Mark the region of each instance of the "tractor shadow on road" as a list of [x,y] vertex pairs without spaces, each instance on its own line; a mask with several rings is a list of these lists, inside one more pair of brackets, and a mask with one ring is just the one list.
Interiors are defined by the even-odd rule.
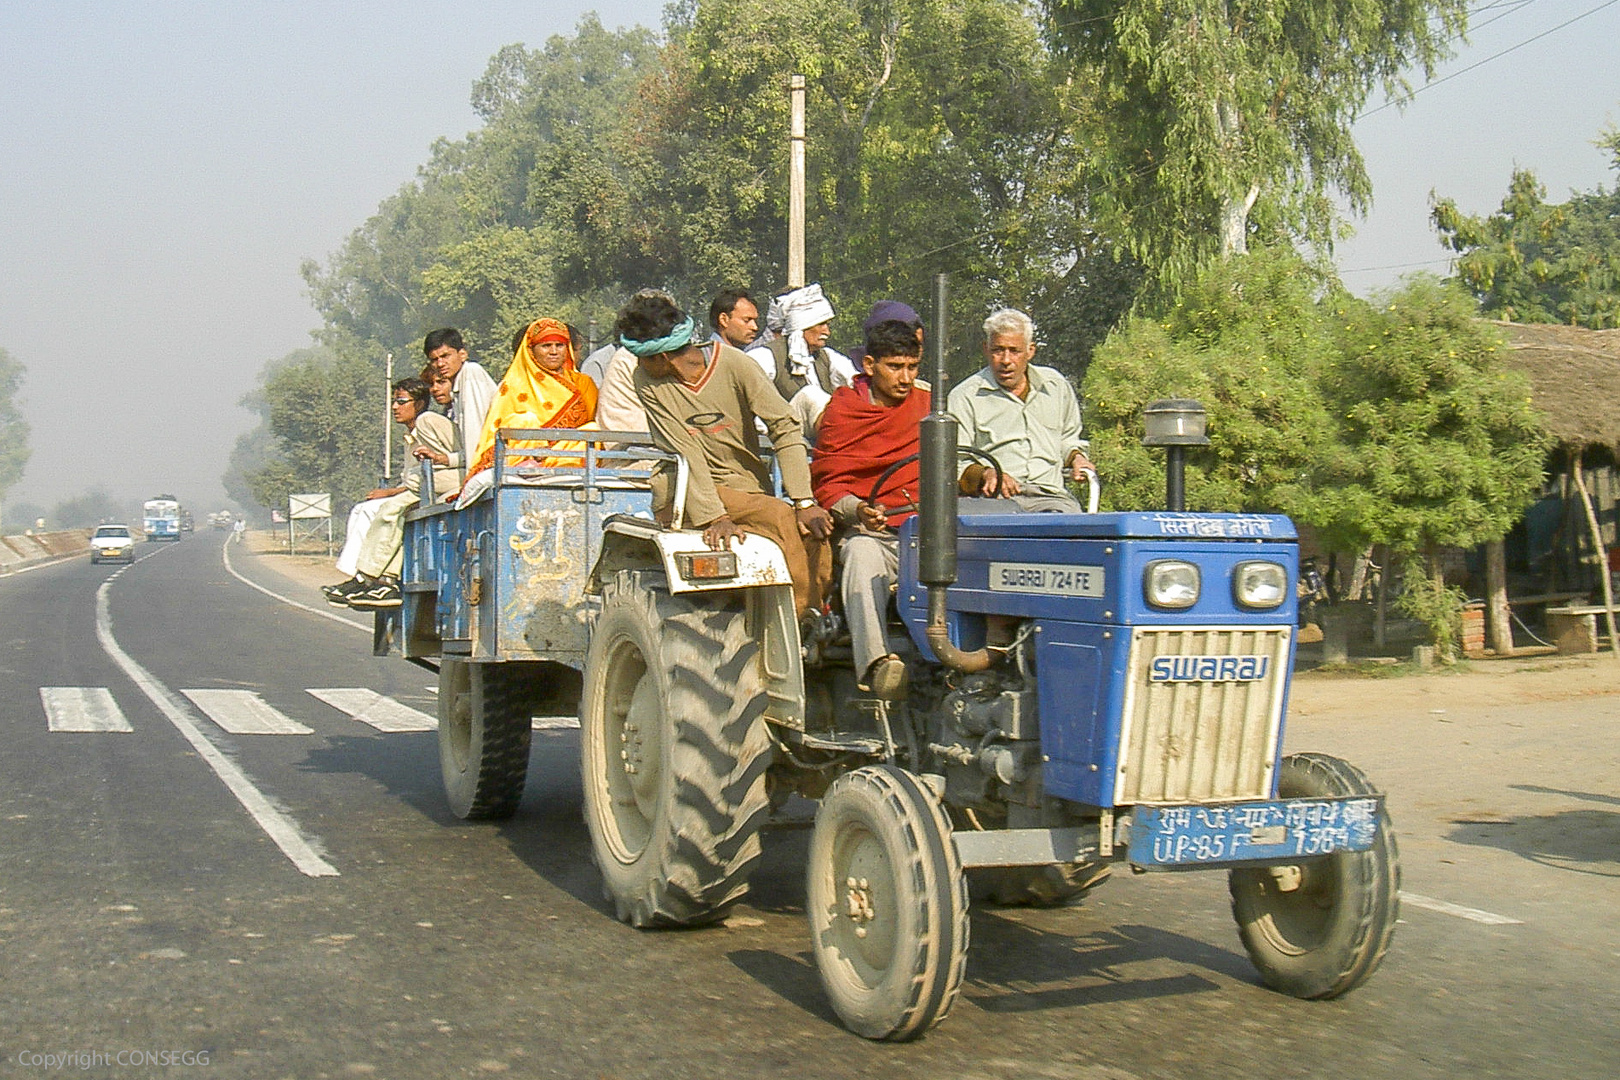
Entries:
[[[1149,926],[1131,924],[1105,925],[1084,906],[1048,910],[1005,909],[974,904],[971,910],[971,941],[963,999],[990,1014],[1016,1014],[1118,1002],[1143,1001],[1216,991],[1234,982],[1258,986],[1256,973],[1243,956],[1192,937]],[[785,1001],[832,1026],[840,1026],[822,991],[811,951],[750,948],[728,951],[727,958],[742,972]],[[806,830],[768,833],[765,858],[754,875],[745,907],[769,916],[791,918],[804,927]]]
[[[1578,873],[1620,879],[1620,811],[1581,809],[1542,815],[1528,815],[1455,820],[1447,839],[1464,844],[1503,849],[1539,864]],[[1524,789],[1591,799],[1600,802],[1620,802],[1611,797],[1520,786]]]

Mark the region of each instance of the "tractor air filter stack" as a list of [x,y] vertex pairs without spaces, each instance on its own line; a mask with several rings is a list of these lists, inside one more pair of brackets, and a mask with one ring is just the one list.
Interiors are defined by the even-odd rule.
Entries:
[[1143,446],[1165,446],[1167,453],[1166,510],[1178,512],[1185,510],[1184,459],[1186,446],[1209,446],[1209,440],[1205,435],[1207,415],[1200,402],[1188,399],[1162,399],[1148,404],[1144,411],[1145,434],[1142,440]]

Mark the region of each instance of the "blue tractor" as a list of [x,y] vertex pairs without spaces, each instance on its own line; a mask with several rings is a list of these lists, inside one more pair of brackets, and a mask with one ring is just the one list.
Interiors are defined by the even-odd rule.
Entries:
[[[1202,441],[1202,415],[1187,402],[1150,411],[1148,441],[1171,448],[1165,512],[957,515],[955,421],[939,410],[923,421],[921,512],[903,526],[894,633],[909,641],[910,696],[894,702],[859,693],[847,643],[826,625],[801,636],[784,559],[770,541],[750,535],[732,551],[709,552],[697,531],[658,525],[645,512],[648,496],[621,473],[603,480],[594,443],[573,482],[499,478],[484,511],[417,510],[408,529],[403,633],[407,656],[440,655],[441,758],[452,805],[465,818],[511,814],[522,791],[531,715],[541,697],[579,706],[584,810],[605,895],[620,919],[638,927],[689,926],[719,920],[744,894],[761,854],[761,829],[795,794],[819,801],[810,842],[806,903],[814,955],[827,996],[847,1027],[870,1039],[914,1039],[946,1016],[961,987],[968,947],[970,894],[993,903],[1063,904],[1101,883],[1117,863],[1138,871],[1226,870],[1240,938],[1267,985],[1298,998],[1333,998],[1361,984],[1382,962],[1398,916],[1399,861],[1383,797],[1354,765],[1322,754],[1281,754],[1295,636],[1298,547],[1293,524],[1281,515],[1186,512],[1181,505],[1181,448]],[[539,523],[566,518],[580,531],[570,538]],[[936,328],[937,386],[943,386],[943,327]]]

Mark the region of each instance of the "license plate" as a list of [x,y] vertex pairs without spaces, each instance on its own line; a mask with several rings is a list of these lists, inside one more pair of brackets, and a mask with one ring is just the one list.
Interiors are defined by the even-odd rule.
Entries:
[[1383,801],[1382,794],[1329,799],[1299,799],[1202,806],[1139,806],[1133,810],[1128,859],[1140,866],[1172,866],[1259,861],[1280,862],[1335,853],[1365,851],[1375,842]]
[[1099,598],[1104,595],[1105,571],[1103,566],[992,562],[989,566],[989,587],[992,591],[1026,593],[1039,595]]

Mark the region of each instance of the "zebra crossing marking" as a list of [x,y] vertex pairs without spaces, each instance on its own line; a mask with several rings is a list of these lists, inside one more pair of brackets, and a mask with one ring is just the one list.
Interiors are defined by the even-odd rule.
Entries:
[[181,689],[181,693],[189,699],[223,730],[233,734],[310,735],[313,729],[287,716],[263,700],[257,692],[237,689]]
[[415,732],[436,730],[439,725],[436,718],[369,689],[357,688],[310,688],[305,692],[358,720],[384,732]]
[[134,730],[113,698],[109,689],[102,687],[39,687],[39,693],[47,717],[48,729],[53,732],[130,732]]

